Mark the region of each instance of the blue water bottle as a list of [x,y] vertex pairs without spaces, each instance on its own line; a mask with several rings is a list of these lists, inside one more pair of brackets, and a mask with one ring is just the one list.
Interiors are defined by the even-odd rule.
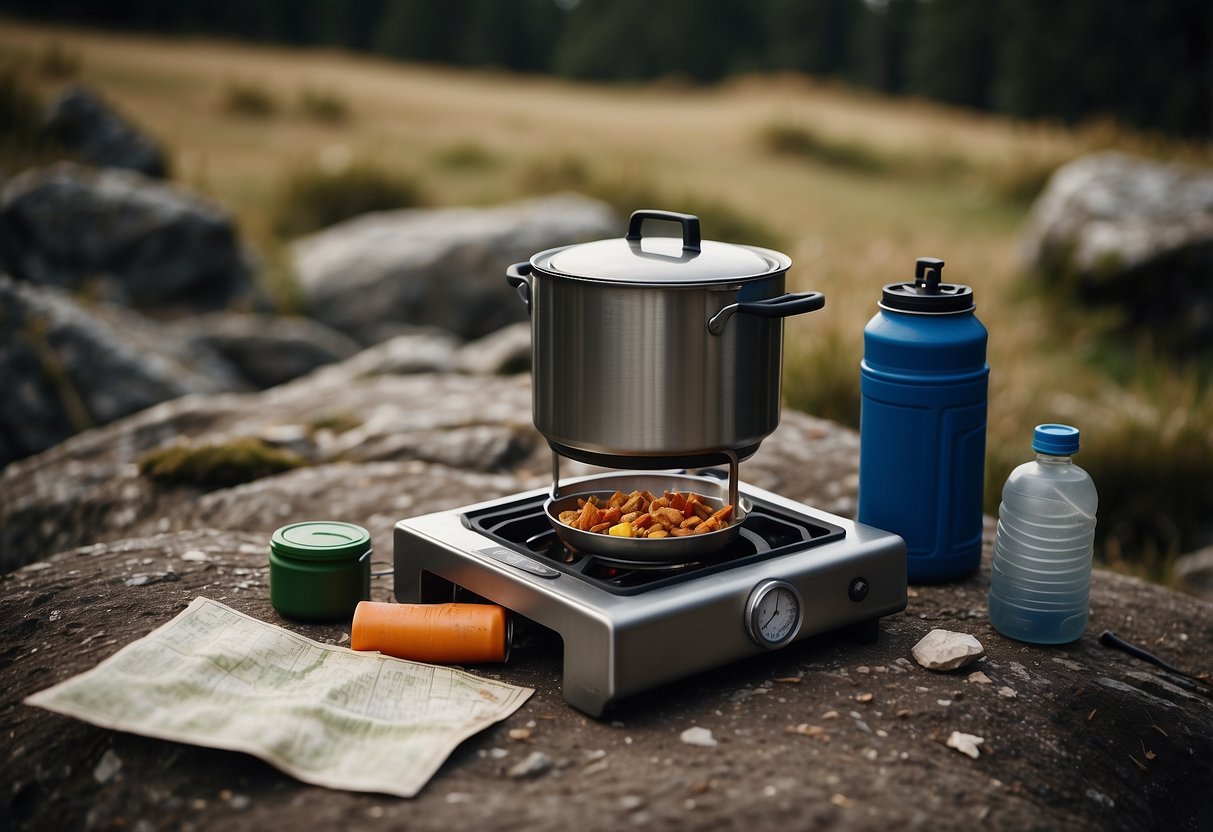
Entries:
[[980,564],[988,375],[986,359],[987,331],[976,317],[973,291],[969,286],[941,283],[942,259],[919,258],[913,283],[895,283],[884,286],[879,311],[865,327],[861,377],[860,476],[857,520],[897,534],[906,541],[909,582],[916,583],[940,582],[961,578],[975,571]]

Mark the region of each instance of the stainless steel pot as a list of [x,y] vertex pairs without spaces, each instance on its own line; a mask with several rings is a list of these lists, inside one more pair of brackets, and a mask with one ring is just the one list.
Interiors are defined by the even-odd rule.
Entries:
[[[507,279],[526,301],[532,317],[533,423],[557,454],[608,467],[701,467],[751,455],[779,423],[783,318],[822,308],[825,297],[821,293],[786,294],[785,275],[792,262],[786,255],[767,249],[702,240],[697,216],[645,209],[632,214],[626,237],[549,249],[507,269]],[[681,238],[641,236],[645,220],[666,220],[681,224]]]

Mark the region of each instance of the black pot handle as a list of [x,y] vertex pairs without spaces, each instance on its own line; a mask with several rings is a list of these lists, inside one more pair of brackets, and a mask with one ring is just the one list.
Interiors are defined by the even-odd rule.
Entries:
[[682,227],[683,237],[683,251],[697,253],[701,251],[700,219],[694,215],[668,211],[651,209],[636,210],[631,214],[625,239],[631,241],[638,241],[642,240],[641,229],[642,224],[645,219],[661,220],[679,223]]
[[709,332],[714,335],[719,335],[723,332],[728,321],[735,313],[749,314],[767,318],[783,318],[819,310],[825,306],[825,296],[819,292],[791,293],[768,299],[735,303],[724,307],[711,318],[708,323]]
[[528,277],[532,271],[531,262],[523,262],[510,265],[506,271],[506,282],[516,289],[529,314],[531,310],[531,289]]

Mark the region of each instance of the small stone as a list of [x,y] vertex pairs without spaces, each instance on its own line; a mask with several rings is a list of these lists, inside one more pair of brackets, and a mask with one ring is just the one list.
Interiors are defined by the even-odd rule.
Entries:
[[636,795],[626,795],[620,798],[620,807],[626,811],[634,811],[641,808],[645,805],[645,799]]
[[171,571],[148,573],[143,573],[137,574],[125,580],[124,583],[127,586],[140,586],[164,582],[175,582],[181,580],[175,572]]
[[512,740],[519,741],[529,741],[532,736],[532,731],[528,728],[515,728],[509,730],[508,735]]
[[864,692],[858,694],[854,697],[856,702],[863,703],[868,703],[872,701],[874,697],[874,694],[870,692]]
[[194,549],[185,552],[181,555],[181,559],[188,562],[206,562],[210,560],[210,558],[207,553],[201,550]]
[[975,671],[966,678],[966,681],[970,683],[983,684],[991,684],[992,680],[982,671]]
[[503,748],[497,747],[488,750],[488,756],[494,760],[500,760],[509,755],[509,751]]
[[997,692],[1000,697],[1011,699],[1017,698],[1017,692],[1008,686],[1001,686]]
[[554,765],[553,759],[546,753],[539,751],[533,751],[530,755],[510,768],[507,773],[509,777],[516,779],[523,779],[539,777],[551,770]]
[[696,726],[685,730],[680,734],[680,738],[683,743],[703,747],[714,747],[718,745],[717,741],[710,730]]
[[984,654],[984,649],[976,638],[968,634],[958,633],[940,629],[933,629],[912,648],[912,655],[918,663],[927,669],[945,671],[953,670],[971,663]]
[[848,809],[854,806],[855,801],[852,799],[840,793],[836,793],[831,796],[830,801],[832,804],[841,808]]
[[119,756],[111,749],[107,749],[95,767],[93,772],[94,778],[98,783],[103,784],[108,782],[116,776],[122,767],[122,762]]
[[805,723],[801,723],[797,725],[785,728],[785,733],[796,734],[814,738],[824,743],[828,743],[830,738],[828,734],[823,728]]
[[984,743],[984,738],[970,734],[957,731],[953,731],[947,740],[946,745],[973,759],[978,759],[980,755],[979,747]]

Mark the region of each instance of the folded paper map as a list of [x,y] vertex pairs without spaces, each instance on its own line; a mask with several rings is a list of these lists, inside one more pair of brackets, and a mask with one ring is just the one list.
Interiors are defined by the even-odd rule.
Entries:
[[456,669],[411,662],[319,643],[200,596],[171,621],[86,672],[26,698],[24,702],[104,727],[154,737],[253,754],[302,781],[328,787],[412,797],[422,788],[461,741],[513,713],[534,691],[482,678]]

